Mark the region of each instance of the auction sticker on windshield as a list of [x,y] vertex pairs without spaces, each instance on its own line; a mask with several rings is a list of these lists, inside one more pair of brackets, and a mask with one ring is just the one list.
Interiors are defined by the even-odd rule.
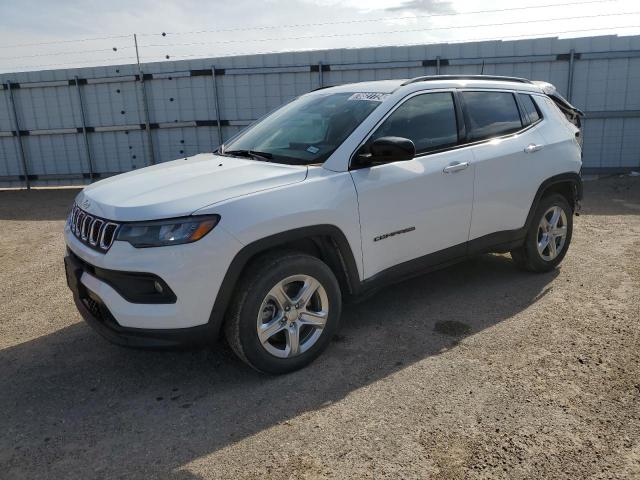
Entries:
[[360,93],[355,93],[348,98],[348,100],[355,100],[374,101],[381,102],[391,94],[386,93],[368,92],[362,92]]

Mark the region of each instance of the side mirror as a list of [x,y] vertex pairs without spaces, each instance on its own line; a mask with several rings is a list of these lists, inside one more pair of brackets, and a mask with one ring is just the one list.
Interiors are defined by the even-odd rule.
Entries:
[[369,153],[360,153],[359,158],[362,163],[388,163],[411,160],[415,157],[416,151],[414,143],[409,139],[401,137],[395,137],[389,136],[379,138],[373,141],[369,146]]

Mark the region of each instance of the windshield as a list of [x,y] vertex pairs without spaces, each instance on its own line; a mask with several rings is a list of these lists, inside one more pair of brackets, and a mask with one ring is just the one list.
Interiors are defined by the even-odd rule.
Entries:
[[359,93],[347,92],[343,93],[306,95],[296,99],[277,110],[224,146],[224,154],[248,156],[260,160],[291,164],[311,164],[324,162],[340,145],[357,126],[375,109],[386,95],[377,93]]

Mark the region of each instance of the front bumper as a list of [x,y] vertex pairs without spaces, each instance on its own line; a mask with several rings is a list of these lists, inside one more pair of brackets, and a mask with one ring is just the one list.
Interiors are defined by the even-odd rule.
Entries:
[[[213,341],[217,336],[223,318],[216,318],[212,313],[217,294],[230,262],[242,245],[237,240],[218,227],[203,239],[191,244],[157,248],[137,249],[124,242],[116,242],[106,254],[92,250],[83,244],[65,226],[65,238],[69,251],[65,257],[67,280],[79,312],[90,325],[110,341],[126,346],[162,348],[188,344],[199,344]],[[156,275],[166,283],[175,294],[175,301],[171,303],[135,303],[126,298],[127,292],[115,289],[113,285],[97,276],[97,269],[125,272],[144,272]]]
[[172,348],[203,344],[215,341],[217,335],[216,322],[212,322],[196,327],[173,329],[151,329],[123,327],[118,323],[100,297],[85,287],[81,280],[86,271],[85,266],[74,254],[70,253],[64,259],[68,286],[72,292],[75,305],[83,318],[90,326],[109,341],[123,346],[139,348]]

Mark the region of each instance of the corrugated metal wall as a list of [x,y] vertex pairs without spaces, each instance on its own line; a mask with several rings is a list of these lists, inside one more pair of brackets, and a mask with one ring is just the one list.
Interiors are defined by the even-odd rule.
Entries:
[[370,80],[411,77],[428,74],[480,73],[518,76],[552,82],[573,103],[586,112],[584,164],[586,171],[606,173],[640,168],[640,36],[621,37],[605,36],[561,40],[556,38],[452,44],[315,51],[231,57],[145,64],[140,77],[136,66],[130,65],[3,74],[0,78],[0,186],[79,184],[148,165],[215,149],[220,139],[227,139],[254,120],[290,99],[320,86]]

